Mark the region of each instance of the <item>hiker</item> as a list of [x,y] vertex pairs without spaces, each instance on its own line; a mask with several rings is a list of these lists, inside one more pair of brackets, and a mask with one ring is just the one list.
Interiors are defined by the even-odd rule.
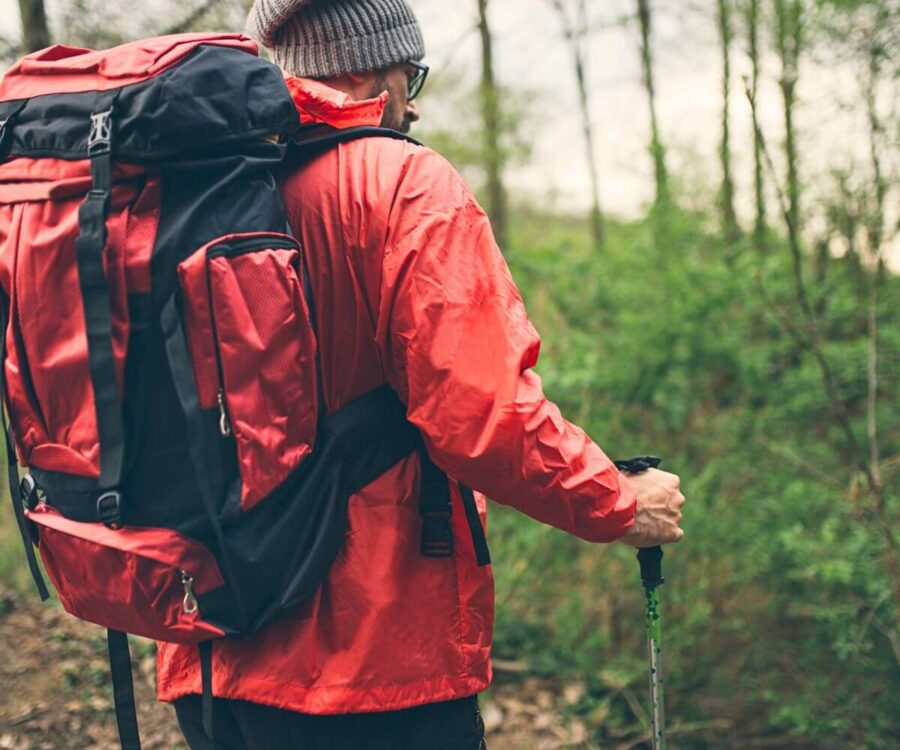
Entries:
[[[290,223],[307,254],[318,331],[325,402],[328,412],[387,382],[406,404],[408,417],[421,431],[431,459],[451,478],[453,555],[434,559],[419,554],[419,459],[415,452],[349,499],[349,528],[340,553],[321,588],[305,603],[248,640],[217,643],[212,662],[217,748],[264,750],[288,748],[475,750],[485,745],[476,696],[491,682],[490,654],[494,603],[492,573],[480,545],[488,497],[590,542],[620,541],[639,547],[679,541],[682,497],[677,476],[656,469],[626,479],[593,441],[545,398],[535,367],[540,343],[485,216],[461,176],[436,152],[401,139],[372,136],[341,144],[304,163],[285,166],[281,187]],[[255,0],[247,28],[285,72],[303,123],[313,132],[378,125],[404,133],[420,118],[415,100],[428,72],[421,29],[407,0]],[[201,715],[199,659],[195,647],[161,642],[158,657],[159,698],[174,703],[179,723],[192,749],[208,747]],[[479,517],[466,517],[462,484],[474,488]]]

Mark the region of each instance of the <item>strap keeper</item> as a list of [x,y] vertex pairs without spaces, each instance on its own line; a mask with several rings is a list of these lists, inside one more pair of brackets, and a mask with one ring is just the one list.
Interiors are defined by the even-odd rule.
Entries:
[[447,558],[453,556],[453,534],[451,522],[451,513],[443,511],[426,511],[421,514],[422,518],[421,549],[422,556],[430,558]]
[[87,199],[94,201],[101,201],[105,205],[107,204],[110,198],[110,194],[108,190],[102,189],[92,189],[87,192]]
[[112,490],[103,493],[97,500],[97,511],[99,519],[106,527],[115,530],[122,528],[121,517],[121,510],[122,500],[120,492]]

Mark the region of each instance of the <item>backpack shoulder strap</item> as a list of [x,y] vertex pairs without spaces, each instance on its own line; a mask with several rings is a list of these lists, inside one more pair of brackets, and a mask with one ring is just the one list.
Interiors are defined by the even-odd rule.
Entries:
[[[419,508],[422,523],[421,546],[420,551],[423,556],[433,558],[445,558],[453,555],[453,532],[451,522],[452,505],[447,475],[431,460],[424,445],[420,445],[419,453],[422,475]],[[344,129],[337,129],[324,125],[313,125],[301,128],[290,145],[288,163],[292,166],[298,166],[325,152],[339,144],[370,137],[383,137],[406,141],[418,145],[422,145],[419,141],[401,132],[381,127],[360,127]],[[465,485],[459,484],[460,495],[472,536],[476,561],[479,566],[490,565],[491,559],[472,490]]]
[[325,125],[313,125],[301,128],[291,143],[289,149],[289,158],[293,163],[306,161],[327,151],[339,144],[370,137],[381,137],[407,141],[416,145],[423,145],[419,141],[406,134],[391,129],[372,126],[364,126],[352,128],[338,129]]

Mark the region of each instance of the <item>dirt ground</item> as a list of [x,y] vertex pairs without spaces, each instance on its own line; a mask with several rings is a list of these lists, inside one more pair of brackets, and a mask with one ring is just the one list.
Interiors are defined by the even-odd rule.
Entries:
[[[107,665],[105,635],[100,628],[75,620],[54,603],[41,604],[35,596],[24,596],[0,589],[0,750],[117,750],[118,744]],[[577,699],[578,686],[561,687],[536,678],[505,678],[501,677],[482,700],[482,711],[488,731],[489,750],[559,750],[563,748],[590,748],[585,727],[576,719],[565,719],[564,704]],[[132,642],[136,689],[143,750],[186,750],[170,706],[154,701],[154,647],[149,641]]]

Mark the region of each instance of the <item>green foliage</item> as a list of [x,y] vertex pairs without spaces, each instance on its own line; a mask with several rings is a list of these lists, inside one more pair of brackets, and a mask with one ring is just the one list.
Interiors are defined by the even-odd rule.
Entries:
[[[667,214],[628,224],[611,224],[603,254],[592,252],[586,222],[531,213],[517,215],[509,261],[545,347],[538,368],[548,394],[614,457],[656,451],[682,477],[687,495],[686,542],[667,553],[663,607],[668,709],[673,724],[695,723],[701,728],[681,738],[679,747],[721,747],[721,724],[704,731],[710,722],[725,722],[737,737],[780,735],[796,739],[793,746],[881,748],[896,742],[900,671],[890,639],[897,637],[897,612],[884,537],[870,511],[871,501],[836,426],[814,357],[784,333],[775,310],[798,320],[788,250],[777,236],[769,238],[770,253],[762,259],[750,245],[730,246],[706,229],[706,219],[670,208]],[[626,547],[591,547],[501,508],[494,508],[490,519],[498,595],[497,654],[528,662],[536,672],[577,675],[591,686],[582,712],[588,720],[597,712],[596,733],[601,744],[638,720],[624,694],[644,695],[643,607],[636,561]],[[867,344],[864,306],[851,259],[830,259],[826,288],[815,290],[826,353],[859,440],[864,442]],[[898,279],[886,276],[882,290],[878,414],[883,465],[896,467],[900,422],[895,365],[900,339],[886,300],[897,299]],[[897,521],[896,468],[886,472],[888,517]]]

